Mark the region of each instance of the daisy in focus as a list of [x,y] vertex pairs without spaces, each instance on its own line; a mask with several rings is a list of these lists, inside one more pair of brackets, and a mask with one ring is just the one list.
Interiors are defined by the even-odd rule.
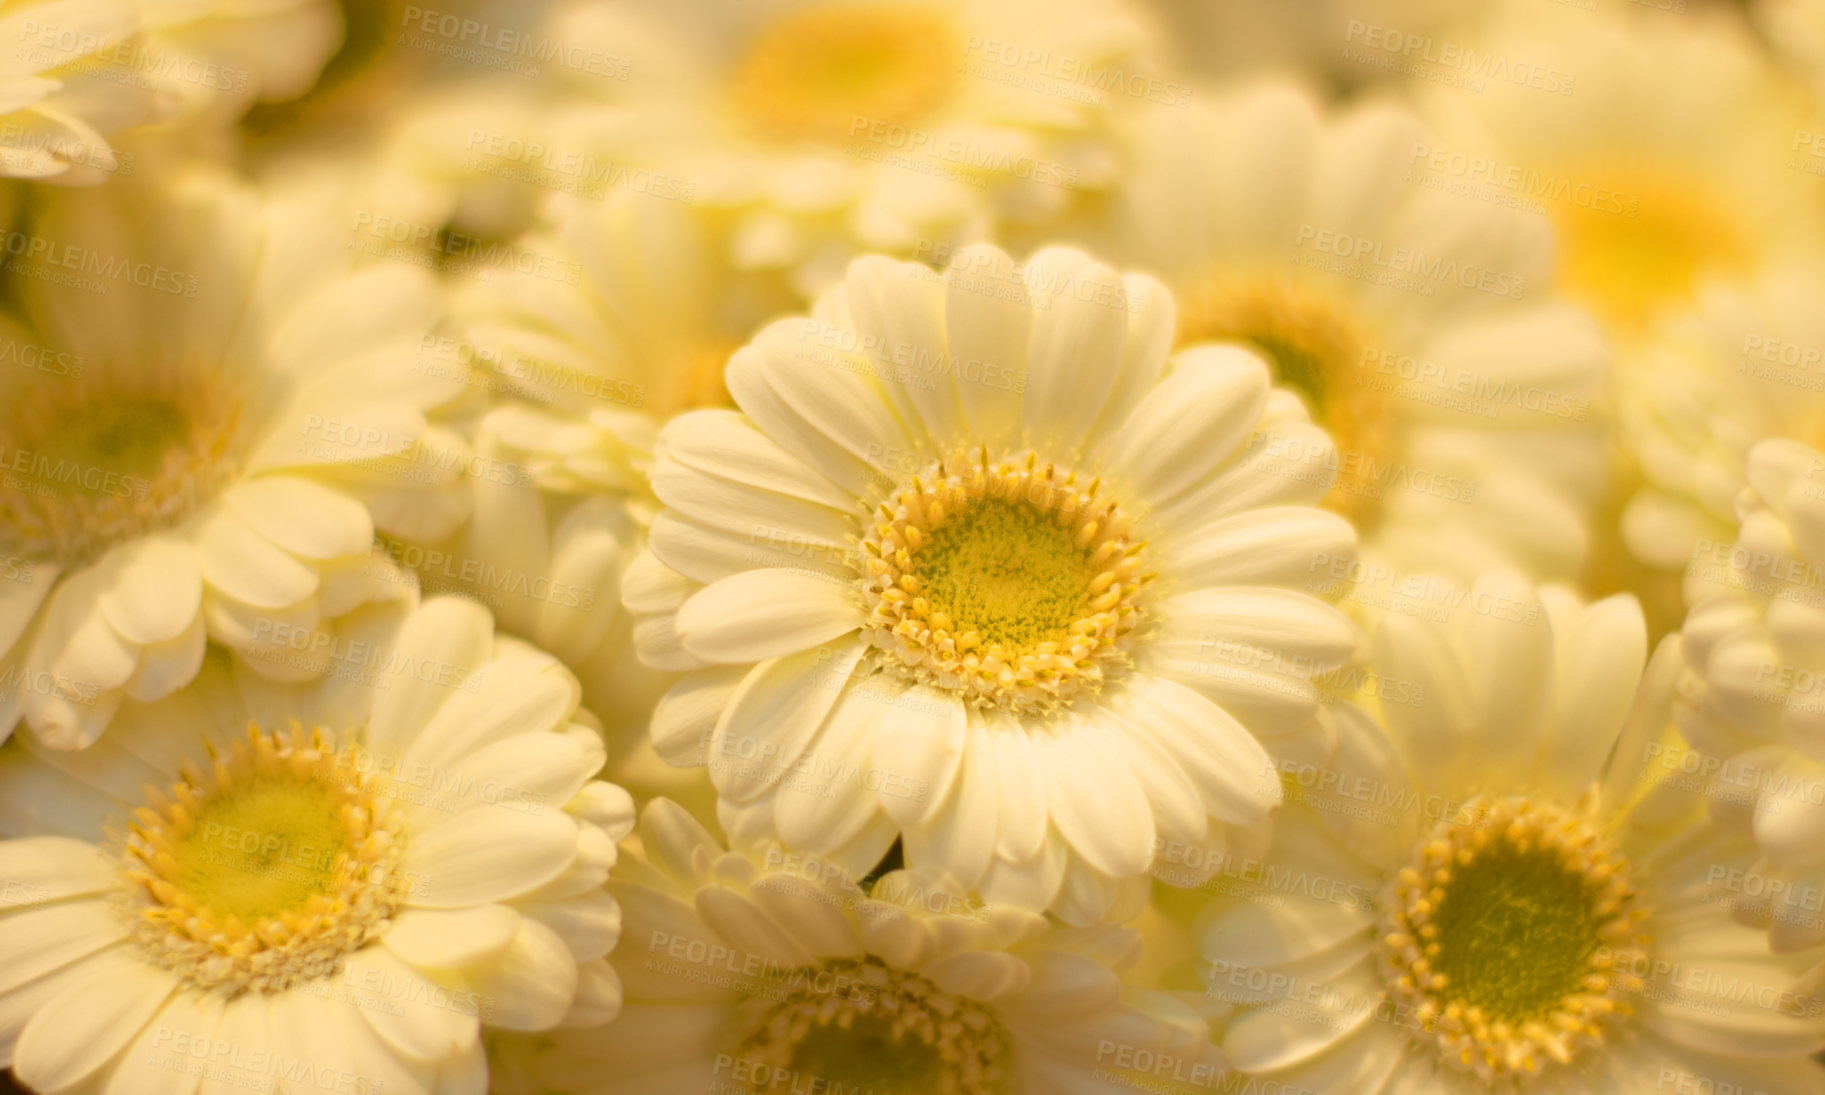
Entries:
[[23,737],[0,755],[0,872],[14,882],[0,911],[0,1060],[40,1093],[196,1090],[199,1075],[186,1069],[200,1048],[213,1070],[205,1089],[319,1082],[325,1068],[366,1090],[480,1094],[488,1084],[480,1028],[523,1030],[606,1022],[620,1005],[620,986],[605,957],[619,935],[620,911],[602,885],[634,820],[632,800],[619,788],[590,779],[604,759],[598,729],[578,704],[577,682],[554,657],[496,636],[484,610],[444,598],[407,613],[388,605],[362,612],[325,683],[281,686],[214,658],[190,688],[153,704],[127,706],[107,741],[82,752],[48,751]]
[[1260,873],[1285,880],[1270,897],[1216,897],[1197,924],[1209,992],[1239,1007],[1220,1041],[1235,1067],[1259,1078],[1319,1092],[1608,1094],[1698,1085],[1796,1093],[1825,1091],[1825,1069],[1807,1058],[1825,1045],[1825,998],[1799,983],[1805,961],[1771,952],[1763,935],[1734,921],[1728,881],[1755,862],[1753,842],[1706,819],[1705,796],[1659,777],[1670,733],[1678,641],[1663,645],[1638,693],[1647,643],[1641,610],[1626,596],[1585,604],[1563,587],[1535,591],[1513,577],[1484,578],[1446,626],[1389,616],[1374,639],[1374,670],[1388,680],[1423,683],[1425,702],[1364,710],[1315,771],[1289,774],[1289,794]]
[[549,26],[553,39],[591,48],[601,60],[576,80],[619,109],[590,104],[573,110],[566,152],[605,155],[664,172],[668,197],[683,193],[736,219],[727,259],[738,269],[791,271],[801,292],[814,293],[840,277],[849,258],[868,251],[909,255],[921,241],[987,234],[999,224],[1045,221],[1070,208],[1079,191],[1100,191],[1116,181],[1111,118],[1131,102],[1185,103],[1191,91],[1147,65],[1145,29],[1134,13],[1112,0],[904,3],[897,0],[788,0],[731,10],[700,0],[658,7],[599,1],[562,8]]
[[373,596],[401,596],[406,587],[363,573],[375,529],[419,536],[445,536],[465,514],[448,495],[458,470],[422,440],[426,411],[458,395],[460,384],[414,369],[413,353],[442,310],[432,283],[423,274],[394,267],[350,274],[346,256],[310,245],[317,227],[208,172],[191,172],[156,190],[63,191],[16,235],[30,245],[13,268],[1,322],[10,356],[0,371],[0,433],[8,474],[0,491],[0,556],[9,580],[0,585],[0,737],[23,719],[44,741],[72,749],[95,741],[123,699],[156,700],[192,679],[210,635],[269,675],[294,680],[314,675],[313,661],[292,654],[331,642],[335,618]]
[[682,414],[659,434],[652,487],[665,508],[623,583],[642,657],[653,667],[686,673],[656,711],[651,734],[662,758],[711,770],[725,828],[740,846],[769,838],[828,857],[860,878],[900,839],[908,867],[943,871],[992,902],[1053,911],[1077,924],[1142,896],[1159,839],[1223,843],[1227,827],[1259,824],[1281,797],[1261,737],[1302,730],[1318,706],[1310,677],[1338,666],[1355,647],[1357,632],[1334,607],[1300,590],[1318,558],[1354,560],[1350,526],[1314,505],[1330,485],[1329,441],[1290,392],[1273,389],[1265,362],[1237,346],[1195,346],[1171,355],[1174,303],[1157,281],[1114,271],[1075,251],[1049,248],[1021,265],[987,246],[969,250],[941,277],[921,265],[865,258],[805,316],[772,323],[728,363],[727,384],[738,408]]
[[1504,207],[1437,190],[1422,165],[1440,142],[1406,111],[1379,104],[1328,112],[1311,94],[1277,82],[1254,82],[1186,111],[1152,110],[1133,125],[1135,172],[1120,196],[1111,245],[1122,261],[1162,274],[1179,303],[1175,346],[1222,339],[1251,344],[1273,363],[1277,382],[1295,391],[1336,443],[1336,478],[1324,505],[1348,517],[1363,538],[1365,556],[1402,574],[1436,571],[1466,576],[1496,565],[1559,578],[1577,573],[1588,538],[1589,511],[1603,484],[1589,469],[1600,462],[1608,355],[1593,321],[1546,289],[1552,247],[1542,224]]
[[1124,990],[1119,974],[1139,957],[1140,936],[1126,927],[1064,928],[1035,913],[974,903],[942,874],[898,869],[863,890],[830,864],[770,847],[754,857],[728,851],[682,809],[662,798],[645,808],[639,827],[641,852],[621,863],[610,886],[626,913],[625,942],[612,957],[628,997],[618,1021],[600,1029],[569,1029],[514,1045],[505,1053],[537,1087],[592,1095],[650,1095],[719,1090],[750,1095],[779,1090],[926,1092],[947,1095],[1118,1095],[1168,1070],[1209,1087],[1225,1077],[1204,1020],[1157,993]]

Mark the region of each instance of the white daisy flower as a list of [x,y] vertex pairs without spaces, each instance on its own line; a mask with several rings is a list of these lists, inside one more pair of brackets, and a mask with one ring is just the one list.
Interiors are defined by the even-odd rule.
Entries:
[[1000,223],[1047,221],[1072,207],[1076,194],[1110,187],[1118,176],[1110,121],[1126,104],[1153,101],[1183,106],[1191,91],[1142,59],[1148,36],[1133,12],[1114,0],[905,3],[900,0],[784,0],[739,9],[700,0],[658,7],[596,0],[561,9],[548,34],[623,74],[612,80],[595,71],[576,77],[586,93],[624,107],[610,111],[595,101],[575,109],[561,155],[594,158],[602,174],[619,158],[663,173],[676,193],[737,217],[729,258],[739,269],[793,270],[803,291],[817,291],[840,277],[847,260],[861,252],[911,253],[921,241],[984,234]]
[[522,84],[480,81],[431,86],[400,94],[383,119],[339,130],[337,142],[299,140],[284,142],[260,160],[259,175],[273,187],[317,197],[322,225],[360,262],[392,262],[429,268],[462,284],[490,282],[520,270],[538,275],[545,286],[575,282],[578,270],[547,255],[531,253],[519,238],[543,220],[542,209],[559,192],[478,147],[477,133],[511,132],[530,142],[548,144],[555,140],[549,105]]
[[1753,874],[1765,882],[1743,893],[1745,919],[1768,926],[1774,946],[1785,952],[1813,951],[1812,961],[1824,963],[1825,923],[1817,908],[1825,873],[1818,837],[1825,822],[1825,677],[1818,636],[1825,631],[1825,547],[1818,538],[1825,510],[1825,453],[1796,441],[1772,440],[1756,445],[1748,457],[1747,483],[1738,504],[1742,524],[1734,540],[1701,540],[1684,579],[1691,608],[1682,632],[1686,671],[1680,698],[1681,728],[1696,753],[1680,757],[1669,775],[1703,785],[1720,811],[1749,821],[1764,857]]
[[650,552],[624,578],[624,603],[646,617],[635,633],[649,665],[688,672],[655,713],[653,741],[668,761],[710,767],[727,829],[742,843],[766,837],[834,857],[859,877],[901,836],[909,866],[944,870],[994,902],[1055,909],[1073,923],[1098,917],[1124,893],[1141,896],[1157,839],[1222,841],[1226,826],[1260,823],[1281,794],[1258,739],[1301,729],[1318,704],[1309,676],[1337,666],[1355,646],[1355,629],[1331,606],[1299,590],[1318,558],[1354,558],[1348,523],[1313,506],[1330,484],[1330,443],[1257,357],[1237,347],[1195,346],[1167,360],[1175,313],[1170,295],[1151,278],[1119,274],[1076,251],[1049,248],[1022,265],[985,246],[970,251],[944,276],[879,257],[858,260],[808,317],[776,321],[730,361],[726,380],[740,411],[702,410],[673,419],[657,441],[653,487],[667,509],[653,521]]
[[1750,285],[1715,284],[1701,294],[1691,311],[1663,324],[1639,361],[1645,380],[1621,406],[1621,421],[1640,462],[1641,480],[1622,515],[1621,534],[1634,555],[1658,568],[1674,572],[1686,566],[1698,541],[1728,542],[1737,528],[1736,500],[1746,485],[1750,447],[1766,438],[1785,437],[1825,443],[1825,325],[1814,303],[1825,290],[1825,279],[1807,265],[1772,270]]
[[399,582],[376,584],[361,572],[375,531],[442,537],[462,516],[441,488],[458,473],[423,435],[426,411],[461,391],[457,383],[414,369],[413,355],[441,310],[433,285],[420,273],[391,267],[349,275],[347,256],[312,249],[315,227],[213,176],[189,173],[157,192],[67,191],[17,233],[23,254],[9,264],[15,302],[0,318],[0,436],[7,471],[0,487],[0,644],[0,737],[24,718],[45,741],[69,748],[92,743],[123,698],[155,700],[192,678],[209,634],[272,675],[298,680],[314,671],[292,651],[330,642],[336,617],[369,597],[403,591]]
[[[1810,263],[1825,240],[1814,180],[1801,168],[1795,140],[1811,125],[1802,89],[1783,79],[1737,15],[1714,8],[1672,18],[1646,5],[1597,12],[1555,5],[1514,4],[1463,46],[1520,71],[1551,77],[1559,93],[1523,82],[1491,80],[1481,93],[1433,85],[1416,92],[1443,138],[1442,182],[1485,189],[1539,211],[1555,230],[1556,246],[1551,285],[1600,316],[1616,355],[1611,398],[1621,415],[1585,586],[1597,591],[1639,591],[1657,634],[1675,626],[1683,614],[1674,577],[1660,567],[1689,553],[1696,513],[1741,485],[1711,468],[1719,447],[1707,428],[1738,415],[1736,351],[1701,364],[1710,377],[1691,375],[1684,325],[1718,293],[1763,284],[1791,265]],[[1726,396],[1716,411],[1701,404],[1715,392]],[[1741,451],[1747,442],[1729,436],[1722,447]]]
[[1702,797],[1652,777],[1668,741],[1678,642],[1664,644],[1638,694],[1647,642],[1641,611],[1625,596],[1585,605],[1563,588],[1534,592],[1516,578],[1485,578],[1446,626],[1390,616],[1376,636],[1374,668],[1388,679],[1423,682],[1427,702],[1362,713],[1315,774],[1288,773],[1302,800],[1277,814],[1274,845],[1256,871],[1270,897],[1215,899],[1197,926],[1209,991],[1241,1008],[1220,1039],[1234,1066],[1263,1080],[1318,1092],[1604,1094],[1663,1090],[1825,1092],[1825,1071],[1807,1057],[1825,1045],[1825,998],[1796,983],[1805,963],[1771,953],[1761,935],[1733,921],[1725,880],[1754,861],[1752,842],[1707,822]]
[[317,686],[276,685],[213,658],[192,687],[154,704],[128,706],[105,742],[82,752],[49,751],[22,737],[0,759],[0,877],[9,883],[0,921],[0,1062],[41,1093],[215,1090],[312,1083],[328,1068],[360,1090],[481,1093],[487,1086],[480,1028],[528,1030],[611,1019],[621,990],[606,956],[618,937],[620,911],[602,885],[635,816],[625,791],[590,779],[603,760],[601,740],[570,673],[552,656],[495,636],[485,610],[445,598],[408,613],[384,606],[359,613],[332,678]]
[[593,199],[568,195],[556,198],[547,209],[550,226],[516,241],[521,251],[535,258],[493,275],[484,283],[466,283],[453,302],[476,367],[494,376],[500,388],[526,400],[575,413],[639,410],[663,419],[686,409],[728,404],[722,373],[729,358],[764,321],[802,308],[799,299],[776,278],[731,271],[721,257],[718,227],[689,206],[626,190]]
[[603,722],[616,753],[610,758],[619,783],[634,784],[619,766],[633,760],[670,790],[681,786],[680,771],[653,760],[645,731],[654,706],[675,677],[648,669],[634,655],[631,618],[620,605],[621,575],[641,548],[656,508],[646,481],[656,426],[643,415],[601,409],[583,418],[509,402],[487,413],[473,428],[473,457],[467,482],[473,514],[456,535],[435,543],[393,542],[377,546],[381,574],[394,564],[413,575],[425,595],[449,592],[477,601],[491,610],[500,628],[560,657],[582,682],[585,706]]
[[1164,1076],[1211,1089],[1225,1071],[1202,1019],[1157,993],[1124,990],[1119,974],[1139,958],[1140,935],[1127,927],[1065,928],[1029,912],[970,901],[946,876],[913,870],[890,871],[865,891],[828,864],[770,848],[756,858],[726,850],[681,808],[662,798],[647,806],[640,823],[640,852],[621,863],[609,885],[626,913],[624,943],[611,958],[628,996],[618,1021],[598,1029],[568,1029],[507,1050],[545,1087],[591,1095],[725,1091],[915,1091],[963,1095],[1124,1092]]
[[1365,542],[1365,555],[1406,574],[1430,569],[1467,576],[1499,563],[1554,577],[1576,573],[1587,541],[1587,514],[1603,483],[1589,471],[1602,458],[1602,396],[1609,358],[1594,323],[1578,310],[1552,298],[1542,281],[1551,257],[1545,226],[1505,207],[1429,188],[1423,165],[1440,142],[1407,112],[1380,104],[1329,114],[1311,94],[1276,83],[1251,83],[1191,111],[1153,111],[1134,124],[1136,171],[1122,194],[1113,240],[1120,259],[1161,273],[1179,301],[1177,345],[1218,339],[1250,341],[1274,362],[1279,382],[1297,391],[1337,444],[1338,475],[1325,505],[1351,518]]
[[132,0],[8,0],[0,6],[0,40],[6,41],[5,64],[9,93],[0,104],[0,176],[52,180],[64,183],[95,184],[128,166],[112,149],[105,134],[142,122],[157,109],[150,89],[136,86],[114,58],[135,48],[140,21],[137,6]]
[[1821,239],[1814,180],[1789,166],[1796,131],[1807,128],[1804,96],[1777,76],[1740,19],[1725,11],[1692,12],[1690,18],[1642,18],[1640,12],[1599,12],[1525,3],[1508,6],[1485,34],[1465,43],[1522,71],[1556,74],[1556,91],[1517,80],[1491,80],[1481,95],[1431,84],[1417,92],[1457,153],[1486,161],[1470,182],[1498,184],[1543,207],[1558,240],[1553,282],[1606,320],[1618,338],[1634,338],[1656,318],[1685,309],[1711,279],[1747,279],[1787,258],[1815,253]]

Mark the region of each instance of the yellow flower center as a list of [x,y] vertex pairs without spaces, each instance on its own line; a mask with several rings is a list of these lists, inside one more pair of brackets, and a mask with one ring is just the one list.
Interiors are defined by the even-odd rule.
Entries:
[[1256,346],[1273,362],[1279,382],[1301,393],[1314,420],[1331,436],[1340,453],[1353,458],[1339,461],[1338,473],[1323,506],[1351,519],[1364,534],[1373,529],[1386,485],[1376,478],[1393,460],[1397,443],[1384,392],[1365,367],[1365,353],[1372,343],[1352,309],[1335,296],[1312,287],[1273,277],[1243,278],[1218,277],[1181,295],[1177,347],[1213,340],[1247,340]]
[[146,788],[147,804],[136,810],[123,844],[127,884],[124,902],[135,924],[137,942],[154,961],[202,989],[278,991],[335,973],[344,957],[383,932],[398,900],[402,846],[395,819],[369,779],[344,762],[322,732],[305,733],[295,725],[289,732],[269,733],[254,727],[226,753],[211,750],[208,770],[186,761],[181,778],[166,791]]
[[237,471],[241,448],[242,402],[216,377],[153,378],[147,382],[106,376],[46,375],[13,382],[0,396],[0,554],[67,565],[85,564],[115,545],[179,523],[220,489]]
[[759,32],[738,64],[729,91],[734,109],[762,135],[782,141],[839,141],[851,134],[858,117],[868,125],[909,123],[924,116],[949,97],[961,55],[962,38],[940,12],[915,4],[870,3],[821,5],[782,19]]
[[784,979],[790,987],[777,1001],[752,1001],[737,1012],[736,1029],[749,1031],[730,1052],[730,1090],[753,1094],[789,1090],[870,1091],[884,1095],[1010,1095],[1018,1089],[1011,1061],[1011,1038],[994,1014],[979,1002],[945,992],[929,980],[870,958],[839,960],[792,971]]
[[1614,321],[1639,326],[1664,308],[1689,304],[1704,274],[1740,270],[1752,258],[1744,232],[1716,196],[1688,182],[1658,174],[1622,167],[1588,170],[1577,177],[1600,180],[1616,201],[1556,201],[1549,210],[1560,244],[1559,276],[1563,287]]
[[1132,635],[1142,619],[1141,592],[1153,576],[1141,573],[1145,545],[1132,540],[1129,520],[1116,503],[1097,499],[1098,482],[1079,486],[1075,473],[1062,473],[1030,452],[1022,460],[991,463],[985,448],[974,459],[942,464],[878,506],[874,528],[863,540],[867,573],[864,587],[873,605],[867,631],[874,646],[893,655],[888,661],[912,679],[961,693],[971,703],[1019,712],[1049,709],[1099,689],[1105,678],[1126,668]]
[[1647,916],[1628,880],[1628,865],[1584,819],[1548,805],[1515,797],[1489,801],[1474,799],[1436,826],[1392,884],[1380,962],[1393,999],[1445,1062],[1491,1081],[1537,1074],[1547,1060],[1565,1064],[1603,1043],[1605,1029],[1615,1016],[1627,1013],[1626,995],[1642,986],[1627,970],[1643,968],[1641,921]]

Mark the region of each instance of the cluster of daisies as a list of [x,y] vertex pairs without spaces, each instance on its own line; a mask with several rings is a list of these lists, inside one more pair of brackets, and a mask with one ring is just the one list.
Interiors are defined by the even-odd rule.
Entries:
[[1298,5],[1125,0],[0,0],[0,515],[0,1083],[47,1095],[1825,1095],[1825,51],[1825,0],[1324,0]]

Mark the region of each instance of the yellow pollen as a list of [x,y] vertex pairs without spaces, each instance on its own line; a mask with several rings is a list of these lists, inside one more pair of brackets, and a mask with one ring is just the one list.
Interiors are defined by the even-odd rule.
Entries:
[[775,22],[757,35],[738,65],[729,92],[734,109],[760,133],[778,141],[839,141],[850,135],[856,118],[892,125],[918,120],[943,102],[951,92],[961,54],[962,38],[938,11],[916,4],[873,3],[814,7]]
[[1397,438],[1390,425],[1383,378],[1367,367],[1365,352],[1372,343],[1352,310],[1331,294],[1281,278],[1263,276],[1251,278],[1217,277],[1181,295],[1176,346],[1183,347],[1206,341],[1245,340],[1254,344],[1272,361],[1279,382],[1300,392],[1317,424],[1323,427],[1346,457],[1322,505],[1352,520],[1363,533],[1371,532],[1381,509],[1376,503],[1385,489],[1367,469],[1385,468],[1394,458]]
[[1392,999],[1414,1020],[1414,1035],[1433,1045],[1444,1063],[1494,1082],[1535,1075],[1554,1064],[1566,1064],[1602,1045],[1608,1025],[1629,1011],[1628,996],[1643,986],[1629,971],[1644,968],[1646,939],[1641,926],[1647,915],[1630,883],[1627,863],[1582,816],[1519,796],[1492,800],[1477,797],[1443,820],[1422,840],[1412,861],[1391,882],[1379,962]]
[[772,1090],[777,1078],[794,1076],[827,1084],[831,1091],[870,1091],[886,1095],[1010,1095],[1018,1089],[1012,1058],[1012,1039],[991,1010],[976,1001],[947,993],[923,977],[869,958],[836,960],[783,973],[783,995],[753,1000],[739,1011],[734,1027],[749,1032],[730,1050],[749,1086],[731,1089],[752,1095]]
[[250,724],[246,737],[224,752],[211,750],[207,768],[186,761],[181,779],[163,791],[150,786],[120,842],[125,869],[124,907],[134,924],[136,942],[152,960],[199,988],[224,992],[279,991],[336,973],[344,957],[385,931],[397,900],[402,846],[393,816],[370,779],[355,772],[321,731],[306,734],[296,723],[286,732],[268,733]]
[[66,565],[86,564],[113,546],[178,523],[209,499],[238,471],[242,404],[217,377],[163,377],[124,379],[100,371],[84,375],[62,375],[17,379],[0,392],[0,463],[8,472],[0,482],[0,554]]
[[1752,258],[1745,234],[1714,195],[1660,172],[1601,165],[1581,170],[1577,176],[1603,184],[1590,201],[1560,200],[1549,208],[1561,246],[1559,277],[1563,287],[1618,323],[1640,325],[1663,309],[1690,304],[1704,274],[1741,271]]
[[913,680],[958,692],[970,703],[1020,712],[1050,709],[1099,690],[1104,680],[1127,667],[1133,634],[1143,618],[1141,595],[1153,576],[1142,572],[1144,545],[1130,538],[1130,519],[1117,503],[1097,497],[1098,483],[1086,486],[1030,453],[1020,460],[992,464],[985,452],[937,466],[879,505],[863,545],[864,589],[872,605],[867,632],[874,646],[892,655],[887,661]]

